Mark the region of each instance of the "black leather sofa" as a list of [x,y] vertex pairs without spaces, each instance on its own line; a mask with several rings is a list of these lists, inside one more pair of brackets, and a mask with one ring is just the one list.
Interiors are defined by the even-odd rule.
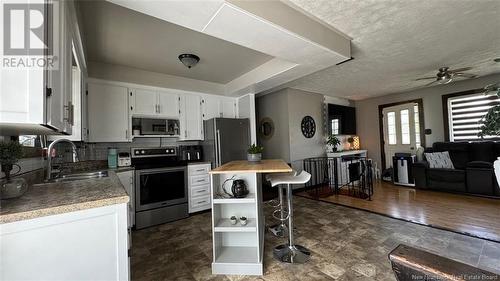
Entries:
[[412,170],[415,180],[416,188],[475,194],[493,196],[500,196],[500,190],[494,174],[493,163],[500,154],[500,142],[486,141],[480,142],[437,142],[433,144],[432,148],[426,148],[424,152],[439,152],[448,151],[451,159],[453,163],[454,169],[444,169],[430,168],[428,162],[424,161],[413,163]]

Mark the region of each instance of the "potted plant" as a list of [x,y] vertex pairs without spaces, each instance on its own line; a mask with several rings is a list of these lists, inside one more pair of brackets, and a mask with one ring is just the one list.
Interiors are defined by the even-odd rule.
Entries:
[[17,142],[11,141],[2,141],[0,144],[0,161],[1,169],[4,173],[7,180],[10,180],[10,173],[12,169],[14,164],[23,156],[22,145]]
[[27,185],[26,181],[22,178],[11,179],[11,172],[13,167],[17,162],[23,155],[22,145],[17,142],[11,141],[0,141],[0,166],[2,171],[4,172],[6,181],[0,186],[0,199],[6,199],[18,197],[24,194],[27,190]]
[[327,144],[332,146],[332,152],[336,152],[337,150],[337,146],[341,144],[340,140],[334,135],[332,134],[328,137]]
[[[477,135],[482,138],[485,136],[500,136],[500,105],[495,105],[489,109],[487,113],[479,122],[482,126],[481,125],[481,130]],[[485,94],[490,92],[494,92],[498,96],[500,97],[500,83],[498,83],[489,85],[484,88]],[[498,183],[500,183],[500,156],[494,162],[494,170]]]
[[259,162],[262,158],[262,153],[264,149],[263,147],[255,144],[253,144],[248,148],[247,153],[248,151],[247,156],[248,161],[253,162]]

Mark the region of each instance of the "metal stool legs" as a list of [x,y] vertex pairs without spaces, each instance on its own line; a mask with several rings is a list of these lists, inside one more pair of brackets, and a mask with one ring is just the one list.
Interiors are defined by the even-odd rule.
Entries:
[[290,184],[287,184],[288,218],[288,232],[288,243],[277,246],[274,251],[274,257],[282,262],[291,263],[295,263],[299,264],[307,262],[310,258],[310,250],[302,246],[294,244],[293,227],[293,199],[292,188]]
[[280,214],[279,220],[281,221],[277,224],[270,226],[268,229],[274,236],[284,238],[282,237],[286,237],[288,230],[288,228],[285,223],[286,220],[284,206],[283,192],[283,188],[280,186],[278,186],[279,201],[278,210],[275,210],[275,212],[279,210]]

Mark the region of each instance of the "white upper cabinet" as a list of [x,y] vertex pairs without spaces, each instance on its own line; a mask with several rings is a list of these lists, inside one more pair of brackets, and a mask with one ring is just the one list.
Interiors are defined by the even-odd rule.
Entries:
[[[0,130],[7,134],[56,134],[60,133],[71,134],[73,124],[72,81],[71,77],[72,55],[72,46],[73,34],[78,31],[72,30],[74,26],[71,19],[73,15],[69,9],[67,1],[57,1],[58,5],[47,5],[43,18],[44,22],[51,23],[43,27],[43,40],[52,46],[53,53],[54,69],[8,68],[2,68],[0,78]],[[25,32],[22,25],[15,23],[12,27],[16,33],[21,34]],[[57,38],[54,43],[51,42],[52,38]],[[32,51],[28,50],[28,55]]]
[[223,100],[221,102],[221,110],[222,116],[220,117],[229,118],[236,118],[237,113],[236,110],[236,102],[234,99],[230,98],[223,98]]
[[161,91],[159,92],[158,93],[158,109],[159,115],[161,115],[167,117],[178,118],[179,116],[179,96],[176,94]]
[[207,120],[212,118],[221,117],[221,111],[220,109],[221,105],[220,98],[216,96],[204,96],[202,99],[202,118],[203,120]]
[[125,142],[130,141],[130,135],[129,128],[130,120],[128,112],[128,88],[109,84],[92,83],[88,84],[88,104],[89,142]]
[[158,102],[157,92],[153,91],[141,89],[132,89],[129,97],[132,115],[156,115],[158,111]]
[[181,113],[180,118],[180,130],[181,128],[180,137],[181,140],[202,140],[201,98],[201,97],[197,95],[184,95],[180,97],[180,109]]
[[143,89],[131,89],[129,97],[131,115],[137,116],[154,117],[159,116],[176,119],[179,118],[179,104],[178,95],[169,92]]

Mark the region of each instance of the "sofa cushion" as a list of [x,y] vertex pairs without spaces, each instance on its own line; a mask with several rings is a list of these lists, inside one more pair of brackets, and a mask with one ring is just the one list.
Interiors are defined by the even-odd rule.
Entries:
[[449,155],[448,151],[443,151],[445,152],[424,153],[430,168],[439,168],[454,169],[454,167]]
[[465,182],[465,170],[449,169],[428,169],[428,178],[435,181],[446,182]]
[[469,159],[470,161],[474,161],[493,162],[495,158],[495,154],[491,152],[495,151],[494,143],[490,141],[482,141],[480,142],[471,142],[469,145]]
[[465,170],[449,169],[428,169],[427,173],[428,177],[428,187],[434,189],[453,191],[460,192],[466,192]]
[[441,152],[448,151],[454,167],[456,169],[465,169],[467,162],[469,162],[469,155],[468,151],[469,143],[467,142],[437,142],[433,144],[433,151],[437,152]]
[[494,142],[494,146],[495,160],[499,157],[500,157],[500,141],[496,141],[498,142]]

